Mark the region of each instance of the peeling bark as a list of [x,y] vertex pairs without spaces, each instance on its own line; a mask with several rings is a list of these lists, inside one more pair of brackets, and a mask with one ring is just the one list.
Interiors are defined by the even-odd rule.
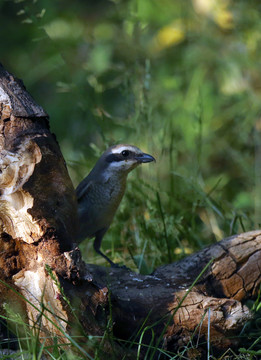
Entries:
[[[78,282],[85,286],[80,296],[84,297],[88,293],[90,297],[100,291],[83,272],[83,265],[79,251],[73,248],[73,237],[77,227],[76,199],[73,186],[68,174],[65,163],[55,138],[49,131],[48,117],[44,110],[38,105],[26,91],[21,81],[16,79],[0,66],[0,228],[1,232],[0,243],[1,248],[0,257],[0,279],[10,285],[12,289],[0,284],[0,298],[2,303],[7,299],[15,299],[15,304],[20,303],[25,310],[29,323],[40,327],[42,336],[54,334],[59,337],[61,342],[67,342],[65,333],[70,331],[68,323],[73,319],[73,315],[63,298],[59,284],[59,278],[66,282],[68,289],[73,289]],[[82,311],[82,319],[85,323],[86,332],[94,334],[102,333],[93,316],[86,316]],[[24,299],[15,294],[12,288],[23,296]],[[52,274],[46,270],[46,264],[50,267]],[[90,299],[90,305],[95,306],[95,299],[93,305]]]
[[[0,283],[0,303],[9,302],[23,309],[30,324],[37,324],[43,336],[56,335],[61,342],[68,342],[67,334],[103,335],[111,312],[113,323],[113,333],[120,339],[129,339],[134,334],[139,342],[139,331],[143,325],[142,341],[148,344],[151,340],[151,328],[155,334],[154,343],[175,352],[179,347],[188,343],[188,339],[199,338],[205,341],[210,317],[211,344],[217,349],[224,350],[231,346],[237,346],[236,336],[252,315],[244,304],[245,300],[256,296],[260,284],[261,252],[261,231],[255,231],[228,238],[176,263],[160,267],[151,275],[143,276],[125,269],[105,268],[83,263],[79,249],[74,248],[73,240],[77,225],[75,193],[57,142],[49,130],[48,116],[26,91],[21,81],[16,79],[0,66],[0,248],[0,279],[12,287]],[[113,346],[104,339],[103,348],[115,358],[136,358],[135,350],[127,351],[119,344]],[[90,354],[85,336],[80,346]],[[209,262],[209,266],[194,285],[194,281]],[[80,324],[75,321],[74,308]],[[52,343],[51,336],[48,341]]]
[[[151,275],[146,276],[137,274],[119,269],[110,269],[92,265],[87,266],[94,280],[99,282],[110,289],[113,306],[113,314],[115,323],[114,330],[118,336],[127,338],[131,336],[134,328],[138,329],[148,314],[150,314],[145,326],[157,323],[154,330],[159,337],[163,330],[163,345],[165,349],[176,351],[181,345],[186,345],[192,335],[197,339],[199,335],[204,338],[207,334],[208,316],[210,316],[211,345],[221,350],[237,346],[239,341],[235,336],[239,334],[246,322],[251,319],[252,315],[250,311],[244,303],[248,299],[255,298],[260,285],[261,249],[261,231],[253,231],[225,239],[218,243],[209,247],[178,262],[160,267]],[[213,261],[194,286],[188,291],[194,281],[211,259]]]

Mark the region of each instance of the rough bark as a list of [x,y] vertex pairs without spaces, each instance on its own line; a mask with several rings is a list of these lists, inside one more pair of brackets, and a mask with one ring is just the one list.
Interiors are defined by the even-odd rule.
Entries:
[[[1,232],[0,245],[0,279],[12,287],[12,290],[6,284],[0,283],[0,298],[1,304],[9,298],[16,307],[20,304],[25,310],[30,324],[39,324],[43,336],[52,333],[60,337],[60,341],[67,342],[65,334],[68,330],[68,324],[74,316],[62,296],[59,283],[61,279],[69,287],[73,288],[80,282],[82,287],[81,297],[88,293],[89,303],[86,310],[81,313],[87,333],[96,334],[103,334],[94,319],[93,312],[88,310],[97,308],[96,302],[103,303],[102,296],[98,297],[99,289],[90,282],[88,276],[83,272],[84,268],[78,248],[73,250],[73,238],[77,224],[76,200],[72,183],[69,177],[65,163],[55,138],[49,131],[48,116],[26,91],[21,81],[15,78],[0,66],[0,207],[0,228]],[[49,308],[49,312],[45,309],[46,314],[38,315],[45,308]],[[23,296],[26,301],[13,291]],[[45,269],[48,264],[50,270]]]
[[[77,225],[75,196],[73,187],[57,142],[49,130],[48,116],[26,91],[22,83],[11,75],[0,65],[0,239],[0,303],[8,302],[23,309],[29,323],[40,327],[42,336],[56,334],[61,342],[67,342],[67,334],[103,335],[108,320],[112,315],[114,335],[121,339],[128,339],[132,336],[137,341],[142,337],[142,342],[148,344],[151,340],[152,328],[155,335],[154,344],[161,346],[166,350],[175,351],[179,347],[188,343],[188,338],[206,339],[208,318],[210,322],[211,345],[220,350],[237,345],[236,335],[240,332],[243,326],[252,316],[244,301],[255,297],[260,284],[261,254],[261,231],[255,231],[228,238],[179,262],[161,267],[149,276],[143,276],[125,269],[106,268],[83,264],[79,249],[73,247],[73,240]],[[121,345],[116,345],[113,351],[109,341],[103,341],[104,348],[116,358],[122,358],[125,350]],[[91,353],[85,337],[78,351]],[[208,266],[195,285],[193,282],[209,262]],[[127,351],[129,358],[135,358],[135,348],[133,352]],[[79,320],[77,325],[74,309]],[[143,346],[143,355],[148,351]],[[39,317],[39,310],[44,312]]]
[[[160,267],[153,274],[148,276],[138,275],[131,272],[124,272],[120,269],[108,269],[88,264],[88,269],[92,274],[93,278],[109,288],[112,295],[113,310],[115,325],[114,330],[117,335],[127,338],[132,335],[134,328],[138,329],[146,317],[150,313],[145,326],[157,323],[153,328],[158,337],[163,330],[164,336],[163,344],[165,349],[176,350],[178,346],[186,345],[192,334],[197,339],[199,335],[204,338],[207,333],[209,315],[210,323],[211,345],[220,349],[237,346],[239,339],[234,338],[242,329],[244,324],[252,317],[251,312],[244,304],[245,300],[255,298],[260,285],[261,253],[261,231],[253,231],[228,238],[176,263]],[[207,268],[194,286],[190,289],[196,279],[207,265]],[[198,328],[194,335],[194,330]]]

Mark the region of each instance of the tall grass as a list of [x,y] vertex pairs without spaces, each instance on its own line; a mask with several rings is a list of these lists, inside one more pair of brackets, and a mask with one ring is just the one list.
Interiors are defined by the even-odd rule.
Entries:
[[[156,157],[158,163],[144,165],[130,175],[126,194],[114,221],[103,241],[103,250],[115,261],[144,274],[150,273],[159,265],[178,260],[226,236],[260,227],[260,198],[260,58],[260,4],[258,0],[244,1],[181,1],[127,0],[86,2],[64,0],[62,8],[58,1],[0,1],[1,32],[0,36],[1,62],[24,81],[28,89],[51,116],[50,124],[57,137],[75,185],[86,175],[102,152],[111,144],[123,142],[134,144]],[[86,261],[105,265],[104,260],[94,253],[91,240],[80,245]]]

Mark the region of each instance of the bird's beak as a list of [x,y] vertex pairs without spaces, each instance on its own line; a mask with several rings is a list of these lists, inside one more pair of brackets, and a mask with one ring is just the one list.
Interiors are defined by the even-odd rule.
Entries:
[[138,155],[134,158],[139,162],[142,163],[146,163],[154,161],[156,162],[155,158],[152,156],[148,154],[144,153]]

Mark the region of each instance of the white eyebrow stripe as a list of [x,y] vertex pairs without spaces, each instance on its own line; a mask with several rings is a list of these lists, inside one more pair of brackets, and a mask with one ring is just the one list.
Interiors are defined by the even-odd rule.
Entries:
[[121,147],[112,148],[111,152],[115,154],[115,153],[119,153],[118,154],[125,150],[134,151],[136,150],[132,147],[130,146],[119,146]]

